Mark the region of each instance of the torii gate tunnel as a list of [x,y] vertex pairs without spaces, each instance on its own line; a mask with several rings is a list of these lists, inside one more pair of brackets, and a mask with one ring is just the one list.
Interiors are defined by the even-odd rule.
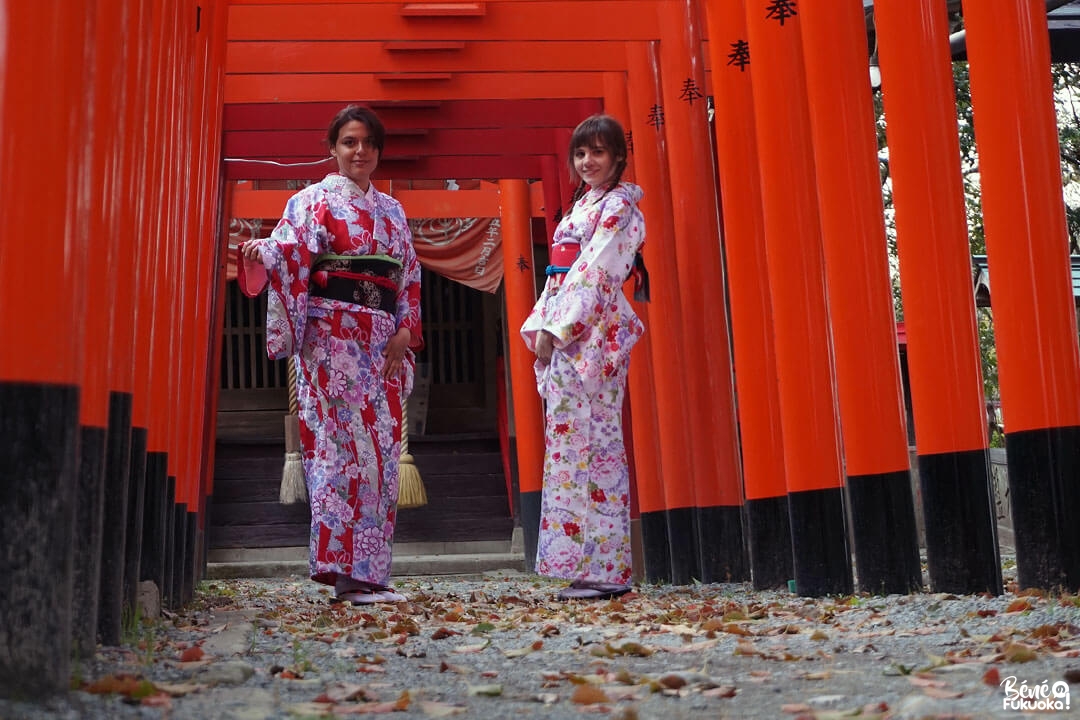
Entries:
[[[628,130],[631,175],[644,189],[652,302],[635,306],[647,325],[628,382],[639,547],[647,580],[751,581],[757,589],[794,581],[797,593],[916,592],[923,588],[913,488],[919,492],[931,589],[966,594],[1002,590],[944,1],[876,0],[874,7],[904,303],[918,482],[913,482],[892,300],[863,0],[0,0],[0,693],[54,691],[67,687],[72,654],[119,642],[122,614],[141,580],[155,580],[169,605],[189,599],[205,572],[228,224],[232,216],[278,217],[285,198],[236,181],[321,178],[321,133],[332,113],[350,101],[374,106],[391,131],[378,177],[412,215],[500,217],[521,518],[528,546],[535,547],[543,457],[542,413],[527,352],[515,331],[535,300],[534,251],[545,243],[570,190],[562,167],[572,126],[592,112],[612,113]],[[1070,281],[1045,6],[1030,0],[966,3],[965,11],[1019,581],[1023,587],[1080,589],[1080,350]],[[394,191],[393,180],[455,178],[495,180],[478,191]],[[547,237],[533,237],[531,216],[542,213]],[[226,162],[225,157],[276,161],[292,167]]]

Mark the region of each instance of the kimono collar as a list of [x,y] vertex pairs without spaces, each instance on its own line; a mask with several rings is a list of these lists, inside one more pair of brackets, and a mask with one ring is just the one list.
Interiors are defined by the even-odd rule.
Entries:
[[378,192],[373,182],[369,182],[369,186],[366,192],[361,189],[355,182],[346,176],[336,172],[328,174],[322,182],[330,189],[340,192],[346,192],[360,196],[366,204],[375,205]]
[[607,192],[604,187],[591,188],[582,197],[579,202],[586,206],[595,204],[607,195],[623,196],[621,197],[635,203],[639,201],[643,195],[643,193],[639,186],[629,182],[623,181]]

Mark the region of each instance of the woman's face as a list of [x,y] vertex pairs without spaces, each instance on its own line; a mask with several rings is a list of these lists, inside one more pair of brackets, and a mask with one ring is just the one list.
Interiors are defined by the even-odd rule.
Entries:
[[575,171],[584,182],[594,188],[610,182],[614,178],[616,164],[622,158],[615,158],[607,148],[597,142],[588,146],[580,146],[575,149],[573,159]]
[[375,147],[369,129],[365,123],[357,120],[351,120],[342,127],[331,153],[337,160],[339,172],[354,181],[365,193],[369,187],[371,175],[377,167],[379,159],[379,152]]

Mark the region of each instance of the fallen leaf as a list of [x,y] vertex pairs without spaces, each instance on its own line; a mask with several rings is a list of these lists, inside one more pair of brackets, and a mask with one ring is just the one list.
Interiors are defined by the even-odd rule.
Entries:
[[1000,673],[997,667],[992,667],[983,674],[982,679],[983,683],[991,687],[996,688],[1000,686]]
[[950,690],[940,687],[924,687],[923,692],[928,696],[940,699],[954,699],[963,697],[964,693],[960,691]]
[[129,675],[111,675],[100,679],[84,688],[85,691],[94,694],[116,694],[135,699],[147,697],[156,693],[154,685],[149,681]]
[[458,635],[460,635],[460,633],[441,626],[431,635],[431,639],[435,640],[439,640]]
[[687,680],[679,674],[671,673],[659,677],[659,683],[665,687],[672,689],[678,689],[686,685],[687,685]]
[[1008,606],[1005,612],[1008,613],[1016,613],[1030,610],[1032,607],[1031,603],[1026,599],[1018,599],[1011,602]]
[[737,689],[732,686],[721,686],[705,690],[701,693],[704,697],[727,698],[731,698],[735,697],[737,693]]
[[421,701],[419,705],[424,714],[429,717],[440,718],[446,717],[467,712],[468,708],[464,706],[451,705],[446,703],[427,701]]
[[487,640],[480,644],[459,646],[454,648],[453,652],[458,653],[477,653],[486,649],[490,644],[491,640]]
[[574,704],[586,705],[610,702],[610,700],[605,692],[599,688],[588,684],[583,684],[577,686],[570,699]]
[[814,708],[804,703],[798,703],[796,704],[792,703],[790,704],[785,704],[781,705],[781,711],[789,714],[812,713]]
[[148,707],[152,707],[163,708],[167,710],[172,708],[172,704],[171,697],[166,694],[162,693],[145,697],[140,701],[140,705]]
[[504,656],[510,658],[522,657],[542,648],[542,641],[538,641],[523,648],[521,648],[503,651]]
[[338,703],[358,701],[372,701],[376,699],[374,696],[370,695],[368,689],[364,686],[352,683],[333,683],[327,686],[323,694],[315,698],[314,702]]
[[205,653],[201,647],[196,645],[188,648],[182,652],[179,658],[180,662],[194,662],[202,659]]
[[946,682],[942,680],[930,678],[919,675],[912,675],[908,677],[910,683],[916,686],[925,688],[934,687],[940,688],[948,686]]
[[205,685],[191,683],[181,684],[155,683],[155,687],[159,690],[173,697],[181,697],[196,692],[205,688]]
[[451,664],[444,661],[439,665],[439,673],[448,671],[463,675],[471,673],[471,670],[462,666]]
[[483,685],[467,685],[467,694],[470,696],[483,696],[494,697],[502,695],[502,684],[485,684]]
[[1006,662],[1021,663],[1028,662],[1037,659],[1035,649],[1022,643],[1010,642],[1001,649],[1002,654]]
[[[711,639],[680,646],[666,647],[661,648],[666,652],[671,653],[687,653],[696,652],[713,647],[719,643],[719,639]],[[756,650],[755,652],[750,654],[756,654]],[[751,644],[749,647],[753,647]]]
[[805,680],[826,680],[832,678],[832,672],[825,670],[821,671],[806,672],[799,677]]

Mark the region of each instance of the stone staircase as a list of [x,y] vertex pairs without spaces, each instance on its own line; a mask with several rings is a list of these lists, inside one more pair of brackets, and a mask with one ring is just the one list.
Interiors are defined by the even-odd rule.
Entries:
[[[513,542],[514,531],[498,439],[486,433],[410,437],[410,451],[422,476],[429,502],[426,506],[400,511],[395,536],[394,575],[450,574],[475,573],[499,569],[524,569],[524,558],[519,543]],[[284,446],[283,445],[218,444],[215,468],[215,484],[210,506],[209,577],[262,577],[306,573],[310,516],[307,505],[281,505],[277,500]]]

